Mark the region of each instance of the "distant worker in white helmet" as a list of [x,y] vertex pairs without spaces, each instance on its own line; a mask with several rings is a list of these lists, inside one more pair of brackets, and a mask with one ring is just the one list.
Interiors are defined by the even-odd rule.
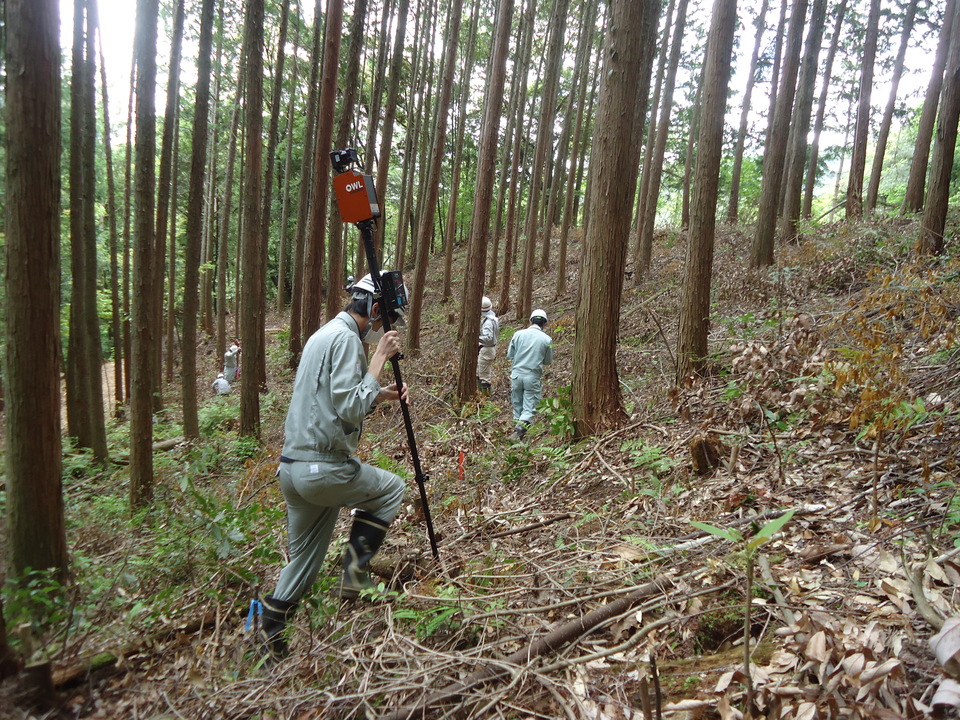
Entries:
[[511,395],[513,410],[513,417],[516,424],[513,437],[517,439],[523,439],[534,417],[536,408],[542,397],[542,384],[541,379],[544,366],[552,363],[553,359],[552,339],[544,331],[547,321],[547,314],[541,309],[535,309],[530,316],[530,327],[514,333],[508,348],[508,357],[512,360],[511,381]]
[[493,304],[489,297],[483,296],[481,303],[481,324],[478,342],[479,348],[477,367],[478,390],[485,395],[490,395],[492,382],[492,365],[496,355],[496,346],[498,342],[500,331],[498,318],[493,310]]

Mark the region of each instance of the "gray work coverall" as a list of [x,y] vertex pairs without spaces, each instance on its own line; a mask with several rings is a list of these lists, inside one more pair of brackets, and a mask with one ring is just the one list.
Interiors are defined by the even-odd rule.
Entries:
[[553,358],[552,339],[537,325],[532,323],[529,327],[514,334],[508,347],[508,357],[512,360],[511,381],[511,394],[514,422],[530,423],[534,417],[536,408],[542,397],[542,387],[541,378],[544,365],[552,364]]
[[491,310],[482,313],[480,334],[478,340],[479,348],[477,370],[477,378],[488,385],[492,382],[492,364],[496,355],[496,347],[499,337],[499,324],[496,314]]
[[290,561],[282,570],[273,597],[288,602],[297,602],[315,581],[324,560],[340,507],[362,508],[387,524],[393,521],[400,507],[405,487],[403,480],[393,473],[362,463],[354,456],[360,437],[363,420],[372,409],[382,386],[367,371],[367,362],[355,320],[344,311],[313,334],[304,347],[285,424],[285,440],[279,472],[280,485],[286,502]]

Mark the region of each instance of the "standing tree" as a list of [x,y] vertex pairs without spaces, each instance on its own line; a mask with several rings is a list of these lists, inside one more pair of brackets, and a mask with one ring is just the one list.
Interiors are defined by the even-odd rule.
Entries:
[[845,212],[848,219],[863,217],[863,183],[864,179],[871,110],[871,99],[875,59],[877,50],[880,9],[880,0],[871,0],[861,59],[861,68],[857,115],[848,181]]
[[263,318],[259,311],[258,297],[264,287],[264,269],[261,265],[260,243],[266,241],[262,236],[261,212],[262,192],[263,68],[264,0],[248,0],[244,28],[244,52],[246,75],[246,92],[244,108],[245,145],[244,152],[244,171],[247,184],[243,199],[243,220],[242,243],[243,270],[241,290],[241,336],[248,366],[254,369],[241,374],[240,433],[244,435],[260,435],[259,378],[255,368],[264,349],[261,343]]
[[[544,80],[540,93],[541,97],[540,114],[537,127],[537,138],[527,197],[526,241],[521,272],[521,282],[517,300],[516,319],[525,320],[532,309],[533,276],[538,235],[541,229],[545,234],[544,245],[549,246],[552,221],[548,216],[542,228],[540,223],[541,205],[541,192],[549,192],[543,185],[549,175],[547,151],[554,146],[554,127],[560,71],[563,54],[568,4],[568,0],[556,0],[551,13]],[[544,249],[545,262],[548,256]]]
[[[645,199],[643,205],[643,216],[640,221],[639,241],[635,272],[641,277],[649,270],[652,256],[652,246],[656,215],[671,114],[673,110],[673,97],[686,21],[687,0],[679,0],[668,64],[665,79],[659,119],[653,148]],[[594,182],[595,176],[592,172],[590,182]],[[592,214],[593,199],[589,200]]]
[[727,223],[734,224],[738,221],[739,213],[739,199],[743,158],[753,91],[756,80],[756,76],[762,37],[765,29],[765,19],[768,8],[769,0],[762,0],[761,7],[754,21],[756,29],[744,97],[741,110],[740,121],[734,155],[729,199],[726,218]]
[[196,346],[199,300],[200,237],[203,219],[204,168],[206,163],[208,135],[214,0],[203,0],[197,66],[198,77],[192,141],[184,265],[184,292],[183,303],[181,383],[184,434],[188,437],[199,436],[196,381]]
[[867,197],[867,211],[874,211],[877,204],[884,157],[895,108],[899,85],[904,68],[905,58],[918,6],[918,0],[909,0],[901,31],[900,40],[892,74],[890,94],[882,117],[876,143],[876,148],[872,165]]
[[92,450],[95,458],[102,461],[107,455],[101,376],[100,335],[96,301],[97,269],[95,214],[96,177],[94,170],[95,138],[95,59],[93,51],[94,26],[85,0],[75,0],[71,94],[70,157],[70,217],[72,290],[67,362],[66,367],[68,428],[78,445]]
[[325,240],[330,171],[329,156],[332,142],[340,47],[342,34],[343,0],[329,0],[327,8],[327,17],[317,125],[314,145],[312,197],[310,204],[309,236],[305,245],[305,264],[303,298],[303,330],[307,338],[321,326],[324,297],[322,290],[324,279]]
[[924,196],[930,150],[943,81],[944,70],[953,31],[954,10],[957,0],[946,0],[937,48],[917,129],[917,138],[915,143],[902,210],[903,214],[920,212],[924,206]]
[[157,72],[156,60],[159,0],[138,0],[135,43],[136,71],[136,120],[134,198],[134,239],[132,275],[135,287],[131,302],[130,425],[130,502],[132,510],[143,508],[152,500],[154,479],[152,457],[153,425],[153,348],[158,334],[153,324],[152,302],[154,295],[152,288],[155,237],[154,232],[156,136],[155,88]]
[[831,42],[824,68],[822,85],[818,103],[818,108],[810,144],[801,214],[803,218],[807,219],[811,216],[813,196],[816,183],[819,151],[819,140],[823,129],[833,65],[839,45],[839,40],[847,6],[847,0],[840,0],[839,6],[834,9],[833,13],[835,17]]
[[763,173],[758,218],[751,254],[751,267],[759,267],[773,265],[777,214],[789,132],[790,118],[793,108],[801,50],[802,35],[808,0],[795,0],[791,14],[786,45],[786,56],[783,65],[783,75],[779,85],[773,122],[766,140],[763,159]]
[[950,194],[950,189],[960,117],[960,31],[960,3],[955,3],[952,23],[954,30],[951,36],[936,133],[930,167],[927,196],[922,217],[918,251],[919,255],[941,254],[944,249],[944,230]]
[[827,0],[814,0],[813,3],[802,65],[800,71],[795,109],[793,113],[793,123],[789,137],[788,162],[784,180],[784,205],[783,216],[785,223],[785,236],[793,240],[797,235],[797,225],[801,210],[804,170],[807,154],[807,143],[820,50],[825,25]]
[[706,54],[698,147],[685,275],[679,320],[677,383],[707,355],[707,341],[709,328],[710,300],[716,219],[716,211],[723,137],[723,125],[730,74],[734,32],[736,24],[737,0],[715,0]]
[[586,436],[617,425],[625,419],[616,366],[617,331],[634,191],[638,169],[633,148],[623,148],[624,138],[636,138],[635,123],[641,122],[637,99],[643,49],[636,39],[643,36],[643,22],[657,22],[659,4],[654,0],[611,0],[603,52],[603,79],[596,112],[596,129],[591,154],[591,219],[583,241],[582,271],[576,315],[576,335],[573,360],[571,399],[577,436]]
[[461,340],[458,386],[458,396],[462,403],[476,392],[477,338],[479,334],[480,309],[490,225],[498,134],[500,120],[509,34],[513,11],[513,0],[499,0],[485,96],[478,155],[477,179],[472,227],[468,243],[462,311],[463,332]]
[[426,183],[426,194],[420,209],[420,224],[416,236],[418,243],[416,268],[411,299],[408,344],[413,349],[419,348],[419,337],[424,289],[429,258],[429,246],[433,233],[439,195],[440,175],[445,152],[447,121],[452,94],[454,72],[456,68],[456,58],[462,14],[462,3],[453,3],[447,29],[447,41],[444,53],[444,72],[441,84],[437,124],[434,134]]
[[59,0],[6,0],[4,59],[6,75],[6,249],[6,331],[16,342],[6,342],[6,450],[5,454],[7,543],[10,574],[20,575],[30,569],[54,568],[65,574],[68,563],[61,478],[60,367],[58,352],[60,340],[60,151],[61,111]]

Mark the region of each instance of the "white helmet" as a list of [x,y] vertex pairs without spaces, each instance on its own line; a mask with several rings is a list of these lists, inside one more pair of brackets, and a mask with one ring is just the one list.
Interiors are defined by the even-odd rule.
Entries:
[[226,376],[223,375],[225,374],[221,372],[217,376],[218,379],[222,379]]
[[530,319],[531,323],[535,319],[542,319],[545,323],[547,320],[547,315],[545,311],[541,309],[536,309],[531,312]]
[[[379,300],[381,295],[374,284],[372,279],[372,275],[368,273],[358,281],[346,288],[353,299],[361,300],[368,299],[367,311],[369,315],[371,311],[373,302]],[[392,311],[395,318],[391,317],[391,322],[396,323],[401,325],[405,324],[404,310],[400,309]],[[404,283],[404,294],[406,294],[406,288]]]
[[491,310],[493,305],[491,300],[488,296],[483,296],[481,302],[481,311],[485,312]]

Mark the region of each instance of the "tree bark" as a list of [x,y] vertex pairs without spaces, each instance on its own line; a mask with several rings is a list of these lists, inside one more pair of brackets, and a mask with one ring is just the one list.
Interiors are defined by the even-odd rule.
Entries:
[[798,92],[796,106],[793,115],[793,127],[790,134],[789,162],[784,183],[784,206],[785,236],[789,239],[794,239],[798,236],[797,225],[801,213],[802,197],[802,189],[807,151],[807,137],[809,130],[820,48],[822,44],[826,15],[827,0],[814,0],[809,25],[803,61],[798,82]]
[[710,297],[716,221],[716,212],[723,139],[723,122],[730,76],[734,32],[736,25],[737,0],[715,0],[707,49],[703,84],[703,98],[692,204],[691,221],[687,251],[685,276],[680,312],[677,356],[678,360],[677,379],[678,385],[690,370],[700,366],[707,355],[710,318]]
[[517,299],[516,320],[526,320],[532,308],[533,274],[538,235],[541,229],[538,222],[541,207],[544,178],[548,171],[546,167],[547,147],[553,145],[553,129],[557,96],[557,89],[566,23],[568,0],[556,0],[551,15],[548,46],[545,58],[545,74],[541,92],[536,145],[530,173],[527,202],[527,214],[524,233],[526,241],[521,272],[520,287]]
[[944,232],[950,194],[950,189],[960,117],[960,32],[955,32],[960,26],[960,2],[953,9],[952,28],[950,46],[947,60],[936,133],[931,160],[927,196],[921,221],[920,237],[917,250],[919,256],[938,255],[944,251]]
[[835,20],[831,42],[824,68],[823,80],[809,153],[801,214],[803,218],[807,219],[811,217],[813,195],[816,183],[818,172],[819,140],[823,129],[833,66],[839,44],[839,39],[847,5],[847,0],[840,0],[839,6],[834,9]]
[[183,315],[182,330],[181,386],[184,435],[189,438],[199,437],[197,398],[196,356],[199,296],[200,240],[203,218],[204,173],[209,133],[211,60],[214,14],[214,0],[203,0],[197,66],[198,77],[196,93],[196,103],[192,135],[191,159],[187,209],[186,240],[184,262]]
[[793,108],[801,50],[802,34],[808,0],[795,0],[790,19],[782,78],[778,91],[774,121],[766,141],[763,160],[763,175],[757,224],[751,252],[751,267],[770,266],[774,261],[774,243],[776,230],[777,208],[779,202],[791,113]]
[[880,7],[880,0],[871,0],[861,62],[860,84],[858,106],[848,182],[845,211],[847,219],[856,219],[863,216],[863,188],[871,108],[870,104],[872,91],[875,59],[877,50]]
[[513,0],[499,0],[481,123],[478,151],[478,162],[474,209],[467,249],[463,303],[461,308],[463,333],[461,339],[458,386],[458,395],[462,403],[476,393],[477,338],[479,334],[480,306],[483,289],[484,269],[490,228],[497,145],[508,50],[508,43],[513,11]]
[[255,369],[258,365],[257,359],[264,350],[261,344],[263,319],[259,311],[258,296],[264,291],[264,269],[261,265],[262,221],[262,187],[263,72],[264,0],[248,0],[244,26],[244,48],[246,87],[244,110],[245,144],[244,170],[247,186],[243,198],[243,230],[241,235],[243,247],[243,271],[241,285],[241,339],[248,371],[241,374],[240,423],[240,435],[260,436],[259,376]]
[[924,207],[924,197],[930,151],[944,77],[943,77],[952,35],[956,29],[954,25],[954,7],[958,0],[946,0],[945,8],[935,56],[917,129],[917,135],[902,210],[902,214],[919,213]]
[[876,142],[876,146],[867,193],[867,212],[874,212],[878,201],[879,190],[884,158],[896,102],[897,94],[904,67],[905,57],[913,27],[918,5],[918,0],[910,0],[903,23],[898,50],[895,60],[891,81],[891,90],[881,120]]
[[138,0],[135,48],[137,75],[136,111],[134,242],[132,276],[134,280],[131,309],[130,474],[130,505],[133,510],[141,509],[152,501],[154,482],[152,460],[153,419],[153,385],[152,350],[157,335],[152,322],[154,235],[154,210],[156,143],[156,122],[155,101],[158,0]]
[[6,433],[6,529],[9,574],[16,577],[30,569],[55,569],[65,576],[68,564],[62,490],[60,403],[60,160],[61,112],[59,0],[6,0],[6,21],[4,46],[6,123],[6,206],[5,219],[6,291],[5,320],[8,336],[18,341],[5,343],[7,403],[5,409]]
[[[381,130],[381,139],[376,182],[376,191],[381,207],[385,207],[386,186],[388,177],[400,84],[403,61],[406,30],[410,0],[399,0],[397,29],[395,30],[393,54],[391,59],[384,118]],[[376,235],[376,249],[378,256],[381,256],[386,223],[384,217],[380,221]]]
[[321,0],[317,0],[314,13],[314,29],[311,56],[311,67],[301,164],[298,212],[294,248],[294,261],[290,313],[290,332],[288,348],[290,353],[291,366],[296,367],[305,337],[302,323],[304,291],[304,264],[307,229],[310,221],[310,203],[313,179],[314,138],[316,127],[317,90],[321,55],[322,23]]
[[101,32],[99,51],[101,74],[101,92],[103,119],[103,142],[104,148],[107,191],[107,209],[106,218],[109,236],[111,291],[111,330],[113,349],[114,371],[114,394],[116,414],[119,418],[122,412],[121,408],[124,398],[123,361],[124,354],[121,315],[120,279],[118,261],[119,238],[116,219],[118,212],[115,183],[112,148],[110,137],[110,126],[106,72],[102,47],[102,34]]
[[635,270],[641,277],[649,271],[652,255],[652,244],[667,138],[673,106],[673,96],[686,20],[687,0],[679,0],[663,92],[660,113],[650,168],[650,177],[644,207],[644,215],[640,227],[640,250]]
[[753,90],[755,85],[762,37],[765,30],[765,19],[768,8],[769,0],[762,0],[761,7],[754,21],[756,29],[748,74],[747,83],[741,110],[740,122],[734,154],[731,181],[730,194],[727,211],[726,220],[727,224],[734,224],[738,222],[739,216],[739,201],[744,149],[748,128],[748,122]]
[[[420,328],[427,269],[429,261],[429,246],[434,230],[434,219],[438,204],[441,169],[445,153],[447,122],[452,95],[454,74],[462,13],[462,3],[453,3],[447,27],[447,41],[444,53],[445,66],[440,91],[437,125],[434,134],[426,184],[427,192],[420,209],[420,223],[416,235],[418,240],[417,261],[410,307],[410,319],[406,342],[412,351],[420,348]],[[494,143],[497,134],[494,130]],[[481,265],[481,278],[484,271]],[[499,121],[499,110],[496,116]]]
[[156,329],[156,342],[152,345],[154,382],[153,404],[155,412],[161,410],[163,402],[162,387],[162,352],[164,293],[165,252],[168,222],[170,215],[172,177],[175,171],[173,161],[174,129],[178,121],[180,89],[179,75],[185,10],[183,0],[178,0],[176,5],[167,84],[167,94],[161,143],[157,192],[156,223],[153,265],[153,290],[156,296],[151,300],[153,319]]
[[638,75],[643,49],[635,38],[644,36],[643,22],[656,22],[656,0],[611,0],[603,52],[603,81],[597,106],[596,132],[591,152],[591,218],[583,242],[582,271],[577,309],[571,390],[571,396],[576,436],[583,437],[616,426],[625,419],[616,366],[617,332],[634,191],[638,169],[633,148],[623,148],[624,138],[636,138]]

